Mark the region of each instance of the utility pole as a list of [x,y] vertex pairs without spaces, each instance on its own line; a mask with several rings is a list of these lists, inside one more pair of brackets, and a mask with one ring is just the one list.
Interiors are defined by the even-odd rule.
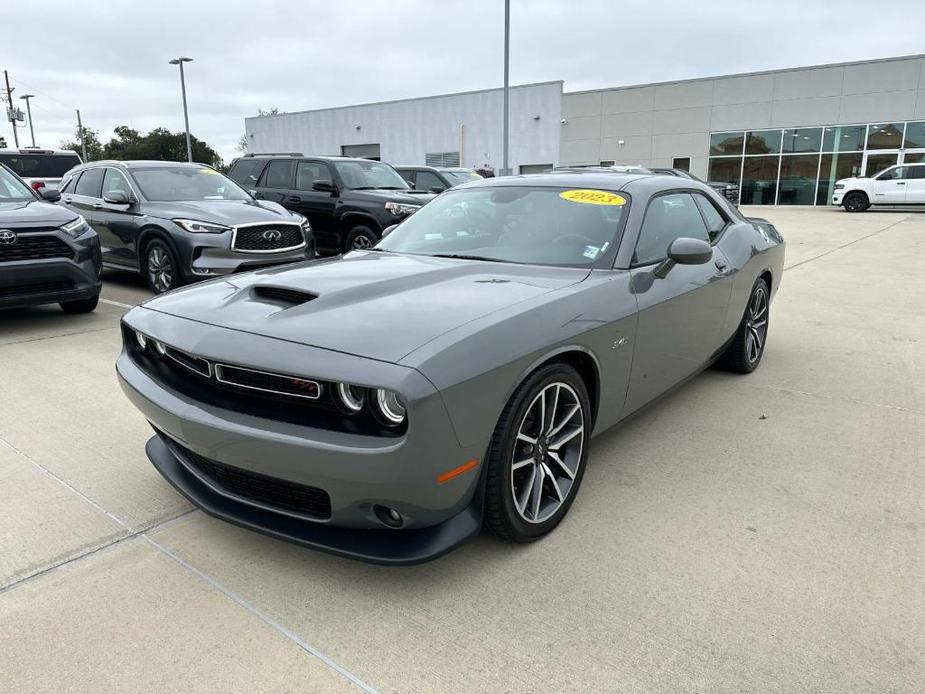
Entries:
[[511,171],[509,167],[509,49],[510,27],[510,0],[505,0],[504,35],[504,78],[503,101],[503,164],[500,175],[511,175]]
[[82,159],[86,164],[87,158],[86,147],[83,127],[81,122],[81,118],[79,109],[76,109],[77,120],[78,128],[78,134],[80,141],[82,155]]
[[186,57],[180,57],[169,61],[170,64],[179,66],[181,83],[182,100],[183,106],[186,134],[186,142],[188,162],[192,163],[193,159],[192,154],[187,104],[183,63],[188,62],[192,62],[193,59]]
[[19,144],[17,127],[15,123],[15,111],[12,100],[12,93],[13,89],[10,88],[9,78],[6,70],[4,70],[5,86],[8,108],[9,106],[8,117],[13,129],[14,142],[17,149],[19,148]]
[[34,134],[33,121],[31,114],[31,104],[30,99],[35,97],[31,94],[27,94],[20,97],[22,99],[26,101],[27,112],[29,124],[32,147],[35,148],[36,146]]

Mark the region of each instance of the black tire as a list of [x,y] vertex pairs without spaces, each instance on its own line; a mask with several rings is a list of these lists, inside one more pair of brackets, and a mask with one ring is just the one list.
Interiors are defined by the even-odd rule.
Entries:
[[95,310],[99,301],[99,296],[94,296],[94,297],[87,299],[64,302],[59,303],[61,308],[65,313],[72,314],[78,314],[89,313]]
[[845,210],[848,212],[854,213],[866,211],[870,206],[870,202],[868,197],[864,192],[858,191],[852,191],[845,196],[842,203]]
[[156,295],[176,288],[182,285],[182,278],[176,257],[169,245],[161,239],[155,237],[145,245],[142,260],[142,265],[144,276],[149,287]]
[[760,364],[765,349],[768,332],[770,305],[770,293],[768,285],[763,278],[759,278],[754,286],[739,326],[733,339],[721,357],[719,362],[722,367],[733,372],[745,374],[753,372]]
[[379,238],[371,227],[364,225],[358,225],[351,228],[346,237],[344,243],[344,252],[348,252],[352,250],[360,250],[371,247],[377,243]]
[[[487,461],[484,515],[484,522],[487,528],[504,539],[520,543],[535,541],[553,530],[566,515],[578,492],[587,462],[591,426],[590,405],[585,384],[573,367],[556,362],[540,368],[528,377],[516,390],[503,410],[493,435]],[[556,450],[556,458],[570,462],[571,474],[547,459],[549,441],[555,437],[566,438],[578,428],[577,413],[567,420],[568,424],[552,436],[546,437],[543,445],[532,446],[518,438],[523,427],[537,423],[538,399],[542,392],[547,399],[544,404],[552,398],[552,390],[568,409],[580,404],[581,439],[573,433],[568,443]],[[537,509],[542,505],[544,493],[549,494],[567,484],[566,493],[557,495],[560,500],[547,518],[536,512],[532,521],[522,514],[515,496],[515,485],[519,475],[535,475],[542,466],[538,458],[550,461],[545,469],[551,468],[562,476],[550,478],[546,472],[540,473],[539,498]],[[525,455],[530,462],[514,471],[515,453],[519,460]],[[528,492],[524,511],[528,516],[533,495]],[[556,409],[553,405],[551,426],[555,429]],[[536,441],[542,441],[544,436],[536,436]],[[535,477],[528,479],[532,485]]]

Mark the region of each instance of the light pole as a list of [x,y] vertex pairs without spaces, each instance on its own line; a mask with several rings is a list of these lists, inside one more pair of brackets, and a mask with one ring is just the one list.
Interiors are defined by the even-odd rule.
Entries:
[[503,162],[502,169],[500,173],[503,176],[512,174],[509,168],[509,47],[510,25],[510,0],[505,0],[504,34],[504,78],[503,101]]
[[33,121],[31,114],[31,108],[30,99],[35,97],[31,94],[27,94],[20,97],[20,98],[26,101],[26,105],[29,124],[32,147],[35,148],[36,146],[34,134]]
[[193,161],[189,125],[187,104],[183,63],[188,62],[192,62],[192,59],[187,57],[181,57],[170,60],[168,64],[178,65],[180,73],[182,98],[185,124],[186,142],[188,160],[190,163]]

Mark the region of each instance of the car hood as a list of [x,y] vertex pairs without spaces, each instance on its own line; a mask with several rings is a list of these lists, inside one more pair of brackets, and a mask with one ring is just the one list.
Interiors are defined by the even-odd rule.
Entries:
[[[342,257],[256,271],[177,290],[144,303],[146,308],[204,323],[395,363],[422,345],[457,327],[518,303],[528,301],[584,280],[587,270],[448,259],[370,251],[356,251]],[[263,295],[265,286],[305,293],[302,303],[280,300]]]
[[53,204],[36,200],[0,203],[0,227],[22,225],[28,225],[40,223],[48,223],[58,225],[63,224],[76,218],[76,213]]
[[276,203],[256,200],[240,201],[219,201],[159,202],[143,202],[143,210],[146,215],[166,219],[183,218],[232,226],[240,224],[253,223],[294,222],[301,218]]
[[873,179],[869,177],[850,177],[843,179],[839,179],[834,182],[837,184],[844,184],[856,182],[860,182],[869,181]]

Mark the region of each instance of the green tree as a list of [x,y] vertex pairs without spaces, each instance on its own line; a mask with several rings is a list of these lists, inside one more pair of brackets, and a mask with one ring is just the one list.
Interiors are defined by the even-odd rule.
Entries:
[[[165,128],[156,128],[144,134],[124,124],[114,129],[114,136],[105,145],[100,142],[97,132],[84,128],[88,159],[143,160],[187,161],[185,134],[172,132]],[[222,160],[216,151],[204,142],[191,135],[191,146],[194,161],[203,163],[219,168],[223,166]],[[72,149],[81,152],[78,132],[76,142],[61,142],[62,149]]]
[[81,137],[83,133],[84,142],[86,149],[88,161],[100,160],[104,158],[103,151],[103,146],[100,141],[98,131],[83,127],[75,130],[75,137],[74,141],[63,141],[59,143],[60,149],[73,150],[82,156]]
[[247,154],[249,146],[248,140],[246,134],[242,134],[236,144],[235,149],[242,154]]

